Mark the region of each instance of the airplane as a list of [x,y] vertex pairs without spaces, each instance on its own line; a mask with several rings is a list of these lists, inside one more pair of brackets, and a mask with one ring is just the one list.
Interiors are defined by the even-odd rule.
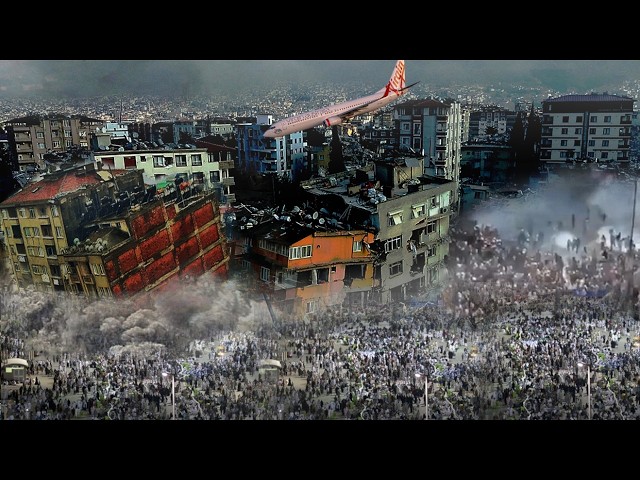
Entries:
[[398,60],[393,71],[389,81],[386,86],[371,95],[340,103],[288,117],[273,124],[263,135],[267,138],[278,138],[296,132],[309,129],[321,125],[328,127],[344,123],[356,116],[375,111],[399,98],[410,88],[420,82],[405,86],[405,60]]

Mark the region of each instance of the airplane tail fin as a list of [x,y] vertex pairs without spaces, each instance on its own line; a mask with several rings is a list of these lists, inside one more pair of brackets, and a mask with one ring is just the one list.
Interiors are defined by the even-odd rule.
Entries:
[[405,60],[398,60],[393,71],[389,81],[385,88],[384,97],[394,93],[399,96],[403,94],[406,89],[405,74]]

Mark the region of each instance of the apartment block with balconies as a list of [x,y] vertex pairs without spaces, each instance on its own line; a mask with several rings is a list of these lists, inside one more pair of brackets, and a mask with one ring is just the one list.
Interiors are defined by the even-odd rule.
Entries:
[[4,122],[5,131],[14,139],[11,143],[15,145],[15,156],[18,161],[18,168],[22,171],[30,169],[44,169],[44,155],[54,153],[64,153],[73,146],[90,149],[90,137],[103,126],[105,122],[84,116],[73,115],[69,116],[63,115],[37,116],[33,115],[14,119]]
[[577,160],[626,163],[630,161],[631,132],[634,98],[606,94],[567,95],[542,101],[542,131],[540,147],[540,161],[547,163],[564,163]]

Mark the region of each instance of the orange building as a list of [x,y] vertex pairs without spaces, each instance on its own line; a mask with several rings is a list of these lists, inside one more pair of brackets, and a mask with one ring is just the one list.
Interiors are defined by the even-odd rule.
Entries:
[[333,230],[319,231],[295,224],[280,225],[269,222],[243,231],[239,243],[245,245],[245,253],[241,255],[241,263],[251,274],[252,284],[255,289],[267,295],[273,306],[283,312],[298,316],[320,312],[330,306],[354,303],[362,304],[373,286],[373,258],[367,246],[374,241],[374,233],[364,230]]

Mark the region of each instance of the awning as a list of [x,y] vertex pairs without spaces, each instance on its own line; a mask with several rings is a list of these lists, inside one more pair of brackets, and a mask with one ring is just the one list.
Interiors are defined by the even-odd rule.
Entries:
[[6,359],[3,363],[3,366],[22,366],[26,368],[28,368],[28,363],[26,360],[19,358],[8,358],[10,359]]

